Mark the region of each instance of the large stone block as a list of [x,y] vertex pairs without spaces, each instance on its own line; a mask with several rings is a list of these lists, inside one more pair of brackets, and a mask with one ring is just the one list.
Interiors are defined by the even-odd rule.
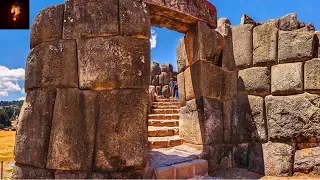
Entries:
[[222,50],[221,54],[222,58],[222,67],[227,69],[231,71],[236,69],[235,62],[233,48],[233,39],[232,28],[229,21],[229,24],[225,23],[223,23],[219,26],[218,26],[217,30],[223,37],[224,41]]
[[308,91],[315,92],[320,92],[320,59],[313,59],[304,63],[304,89]]
[[299,172],[307,174],[315,174],[320,175],[320,171],[316,172],[318,171],[316,170],[320,168],[320,147],[313,147],[315,148],[310,148],[298,150],[295,152],[294,163],[294,172]]
[[293,165],[294,151],[294,146],[289,144],[279,143],[273,143],[269,142],[262,145],[264,161],[265,176],[292,176],[293,168],[292,170]]
[[51,132],[50,143],[47,161],[47,168],[63,170],[87,170],[92,168],[95,132],[96,125],[95,120],[96,115],[95,110],[96,93],[89,91],[81,91],[77,89],[58,89],[54,109]]
[[88,171],[64,171],[58,170],[54,172],[55,179],[87,179],[88,177],[88,173],[89,175]]
[[237,118],[235,118],[235,122],[233,124],[233,142],[237,142],[239,143],[251,141],[251,140],[256,141],[263,141],[267,139],[266,125],[264,117],[264,101],[262,97],[249,95],[238,95],[237,102]]
[[200,61],[187,68],[184,74],[185,78],[186,100],[190,100],[196,98],[198,98],[202,96],[212,98],[222,99],[224,97],[225,91],[224,77],[226,72],[220,67],[217,66],[209,62]]
[[303,92],[303,66],[302,62],[296,62],[298,63],[293,63],[281,64],[273,66],[272,65],[271,72],[271,93],[274,94],[282,94],[295,93],[299,93]]
[[267,115],[268,127],[268,133],[270,138],[279,140],[300,137],[305,138],[309,138],[313,137],[320,138],[320,130],[319,132],[320,124],[319,125],[320,117],[320,110],[319,95],[315,95],[307,93],[302,94],[289,96],[268,96],[265,98]]
[[145,167],[147,160],[148,145],[147,136],[147,118],[148,96],[148,92],[143,89],[130,89],[125,90],[103,91],[99,92],[98,101],[98,118],[96,148],[94,163],[94,168],[98,170],[112,171],[121,170],[128,168],[142,169]]
[[249,170],[263,175],[270,176],[292,176],[293,166],[294,146],[290,144],[280,143],[275,143],[269,142],[264,144],[256,144],[250,145],[249,156]]
[[231,143],[232,141],[232,123],[236,121],[235,118],[237,118],[236,107],[237,109],[237,101],[235,100],[231,100],[227,101],[224,101],[223,104],[223,122],[224,138],[224,142]]
[[46,164],[47,154],[49,144],[50,134],[51,125],[54,107],[56,92],[55,90],[42,89],[37,89],[29,92],[26,98],[26,100],[21,110],[19,117],[19,126],[18,131],[16,136],[15,149],[15,161],[18,163],[34,166],[34,167],[45,168]]
[[177,77],[178,88],[179,98],[180,105],[183,106],[186,104],[186,98],[185,85],[185,81],[184,72],[182,72],[178,74]]
[[211,144],[215,142],[223,142],[223,133],[222,110],[222,103],[216,99],[201,97],[203,98],[198,98],[187,102],[185,107],[181,108],[180,117],[179,128],[179,132],[180,136],[184,139],[184,141],[189,143],[201,145],[204,144]]
[[[83,39],[79,40],[78,47],[79,80],[80,88],[83,89],[106,90],[117,88],[134,88],[147,87],[149,86],[150,58],[150,45],[149,40],[144,40],[131,37],[109,37],[105,38],[99,37],[101,38]],[[100,53],[105,52],[107,53]]]
[[63,29],[63,39],[78,39],[82,37],[88,38],[89,37],[97,37],[106,36],[119,35],[119,4],[118,0],[94,1],[86,1],[70,0],[65,2],[64,22]]
[[225,70],[223,73],[222,80],[223,78],[223,87],[222,96],[223,100],[231,100],[236,99],[237,91],[238,75],[237,71],[231,71]]
[[238,91],[243,92],[245,92],[251,94],[258,94],[263,95],[270,94],[271,85],[271,81],[270,70],[268,67],[253,67],[248,69],[240,70],[238,73]]
[[243,68],[252,66],[253,62],[253,31],[254,25],[250,24],[246,24],[235,27],[232,28],[233,46],[234,57],[236,66],[239,68]]
[[161,72],[167,72],[168,73],[173,72],[173,66],[169,63],[163,63],[161,66]]
[[171,79],[170,78],[170,74],[166,72],[161,72],[161,74],[159,76],[159,81],[160,85],[168,85],[169,84]]
[[203,157],[200,159],[206,159],[208,162],[209,170],[213,171],[214,170],[223,169],[232,168],[232,156],[233,146],[229,144],[213,144],[211,145],[206,145],[204,150]]
[[299,29],[299,22],[297,18],[297,14],[295,13],[291,13],[286,15],[281,18],[280,18],[279,22],[279,26],[280,30],[287,31],[291,31]]
[[150,64],[150,75],[153,76],[160,75],[161,73],[161,69],[159,65],[159,63],[153,62]]
[[196,25],[196,26],[192,28],[187,32],[185,40],[186,50],[187,56],[189,63],[190,64],[191,64],[198,61],[210,61],[214,63],[214,64],[218,64],[218,62],[219,56],[223,46],[223,39],[222,35],[213,29],[210,28],[206,23],[199,21]]
[[294,31],[279,31],[278,52],[278,59],[279,63],[286,63],[291,62],[308,60],[313,58],[314,50],[315,39],[315,35],[313,32],[309,32],[303,31],[304,32]]
[[120,34],[122,35],[129,36],[133,36],[139,38],[147,39],[149,40],[151,32],[151,24],[148,6],[143,2],[128,0],[119,0],[119,12],[120,30]]
[[275,64],[277,63],[278,37],[278,20],[272,20],[262,25],[258,26],[253,29],[253,64],[255,65],[259,65],[264,64],[262,65],[271,64]]
[[51,170],[39,168],[31,167],[32,166],[27,166],[16,163],[14,167],[12,175],[12,179],[52,179],[54,178],[53,173],[55,173]]
[[34,48],[35,46],[44,42],[61,39],[62,37],[63,22],[64,6],[62,3],[61,5],[57,5],[51,6],[41,11],[36,17],[33,23],[31,31],[30,40],[30,48]]
[[76,50],[76,42],[72,40],[57,40],[55,41],[47,42],[39,45],[32,49],[29,54],[26,66],[25,83],[25,88],[27,92],[31,89],[42,87],[65,88],[78,87],[77,63]]
[[176,50],[177,61],[178,71],[179,72],[183,71],[186,66],[187,58],[185,43],[184,38],[181,38],[179,42],[178,48]]
[[247,169],[248,167],[248,146],[250,146],[246,143],[242,143],[244,144],[238,144],[233,146],[232,156],[233,162],[233,167],[242,168]]

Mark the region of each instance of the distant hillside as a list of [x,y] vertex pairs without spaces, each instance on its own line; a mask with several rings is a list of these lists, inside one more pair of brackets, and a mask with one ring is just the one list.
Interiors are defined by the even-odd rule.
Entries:
[[19,101],[0,101],[0,129],[2,129],[6,127],[10,127],[11,125],[11,121],[13,121],[17,119],[20,113],[21,108],[23,103],[23,100]]

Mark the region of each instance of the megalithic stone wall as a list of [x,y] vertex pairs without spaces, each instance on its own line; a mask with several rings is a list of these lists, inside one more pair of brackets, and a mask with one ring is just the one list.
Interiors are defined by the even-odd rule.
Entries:
[[209,167],[210,171],[220,168],[227,167],[232,167],[232,156],[233,148],[241,149],[243,147],[233,147],[231,143],[231,120],[234,114],[224,114],[235,105],[237,90],[237,75],[234,64],[232,46],[232,30],[230,25],[227,21],[223,22],[218,22],[218,28],[214,29],[199,21],[196,26],[190,29],[185,36],[180,42],[177,52],[179,72],[178,76],[179,95],[181,106],[179,128],[179,133],[186,143],[200,148],[204,151],[202,158],[207,159],[209,163]]
[[246,150],[241,154],[245,157],[240,159],[243,165],[251,171],[272,176],[290,176],[302,173],[318,173],[319,164],[320,120],[320,107],[318,102],[320,98],[320,77],[318,53],[319,43],[316,33],[311,26],[298,22],[296,14],[290,14],[278,20],[270,20],[265,23],[242,24],[232,28],[234,56],[238,74],[238,95],[236,105],[229,109],[228,114],[235,112],[237,115],[232,124],[232,144],[246,144]]
[[16,164],[14,172],[14,178],[124,178],[131,178],[140,177],[141,173],[147,162],[147,114],[150,61],[150,29],[151,25],[149,9],[144,2],[126,0],[86,1],[70,0],[63,5],[52,6],[40,12],[36,18],[31,31],[31,49],[27,61],[25,86],[27,97],[20,116],[19,128],[16,136],[15,155]]
[[57,179],[112,178],[141,178],[148,159],[147,125],[148,91],[150,80],[150,34],[151,26],[165,27],[180,32],[185,33],[199,21],[215,29],[217,21],[215,8],[205,0],[184,1],[140,0],[135,1],[129,0],[67,0],[65,4],[48,7],[38,14],[32,26],[30,43],[31,45],[26,67],[25,87],[27,94],[26,100],[21,111],[18,131],[16,136],[15,155],[16,162],[12,178],[18,179],[59,178]]

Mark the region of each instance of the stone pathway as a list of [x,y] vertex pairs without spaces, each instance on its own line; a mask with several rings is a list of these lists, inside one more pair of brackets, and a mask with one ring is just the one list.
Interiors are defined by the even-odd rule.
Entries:
[[159,99],[155,102],[153,102],[151,114],[148,115],[148,133],[149,147],[152,149],[167,148],[177,146],[183,144],[183,139],[179,137],[179,119],[180,105],[178,100],[170,99]]

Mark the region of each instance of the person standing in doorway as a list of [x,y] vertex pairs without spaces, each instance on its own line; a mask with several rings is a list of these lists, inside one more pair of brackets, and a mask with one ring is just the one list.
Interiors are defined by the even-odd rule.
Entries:
[[174,97],[174,93],[175,81],[174,83],[173,79],[172,77],[170,82],[169,82],[170,96],[169,97],[173,98]]
[[178,83],[179,82],[175,81],[174,94],[174,98],[177,99],[179,98],[178,91]]

